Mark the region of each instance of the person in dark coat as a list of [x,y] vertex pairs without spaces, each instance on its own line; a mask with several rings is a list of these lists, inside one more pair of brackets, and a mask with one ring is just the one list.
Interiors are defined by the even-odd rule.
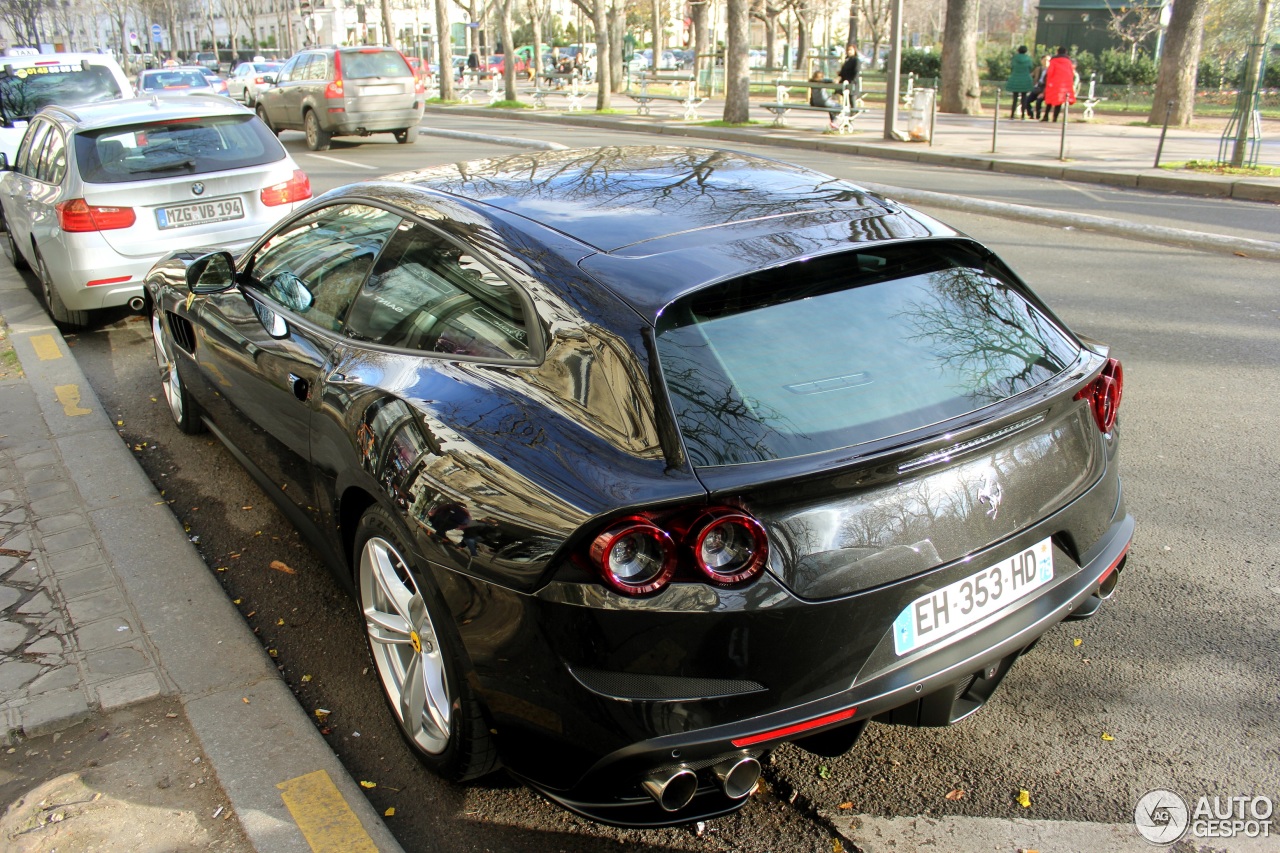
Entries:
[[1016,118],[1020,106],[1023,120],[1027,118],[1028,105],[1026,95],[1033,90],[1032,70],[1034,64],[1026,46],[1022,44],[1012,58],[1010,74],[1006,85],[1012,101],[1010,119]]
[[[829,126],[833,129],[837,127],[835,119],[843,109],[843,105],[836,99],[830,96],[827,89],[821,88],[810,88],[809,106],[829,108],[830,112]],[[809,79],[809,83],[823,83],[830,84],[833,82],[824,76],[821,70],[815,70]]]
[[1044,96],[1045,112],[1040,121],[1049,121],[1049,107],[1054,108],[1052,121],[1056,122],[1061,112],[1063,104],[1074,104],[1076,100],[1077,75],[1074,62],[1070,57],[1066,47],[1059,47],[1056,56],[1050,60],[1045,76],[1045,91]]
[[1050,56],[1046,55],[1041,58],[1040,64],[1036,66],[1033,76],[1033,88],[1026,96],[1029,111],[1033,119],[1039,120],[1044,109],[1044,91],[1045,77],[1050,60]]
[[860,66],[860,62],[856,45],[847,45],[846,50],[846,57],[838,73],[838,81],[842,83],[848,83],[851,89],[856,89]]

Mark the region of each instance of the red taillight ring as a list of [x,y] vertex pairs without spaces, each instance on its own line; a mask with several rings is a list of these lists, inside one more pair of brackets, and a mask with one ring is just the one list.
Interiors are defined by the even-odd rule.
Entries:
[[1076,394],[1076,399],[1086,401],[1089,405],[1096,424],[1102,433],[1110,433],[1115,426],[1123,391],[1123,367],[1117,359],[1109,358],[1096,378]]
[[[660,590],[668,584],[676,569],[676,550],[674,542],[666,532],[647,519],[634,517],[617,522],[598,535],[592,543],[590,550],[591,559],[606,584],[619,593],[632,596],[649,594]],[[651,570],[637,581],[618,574],[613,567],[614,548],[624,546],[628,537],[633,537],[632,544],[648,542],[655,550],[643,556],[637,548],[636,558],[650,562]]]
[[[686,538],[690,548],[694,564],[705,577],[716,584],[732,585],[752,579],[762,572],[768,556],[768,540],[764,528],[756,519],[744,513],[725,509],[709,511],[694,522]],[[750,539],[749,554],[745,562],[729,571],[722,571],[708,563],[703,557],[703,550],[709,536],[720,530],[722,536],[725,527],[737,527]]]

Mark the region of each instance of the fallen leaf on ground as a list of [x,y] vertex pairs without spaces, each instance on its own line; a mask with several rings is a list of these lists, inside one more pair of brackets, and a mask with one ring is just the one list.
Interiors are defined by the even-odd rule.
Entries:
[[396,811],[394,807],[388,807],[384,812],[384,817],[389,817],[394,816]]
[[302,682],[309,682],[312,680],[312,676],[310,674],[306,674],[301,677]]
[[282,626],[285,624],[285,620],[283,618],[279,618],[277,622],[277,626]]
[[949,801],[956,801],[962,799],[965,793],[962,789],[955,789],[945,794],[945,799]]
[[1016,799],[1017,803],[1023,808],[1029,808],[1031,804],[1029,793],[1026,789],[1020,789]]
[[296,574],[295,570],[293,569],[285,563],[279,560],[274,560],[270,562],[269,567],[275,570],[290,574]]
[[314,712],[315,716],[320,719],[323,719],[330,715],[331,712],[327,709],[316,709]]
[[818,767],[818,773],[819,777],[825,780],[831,778],[831,772],[827,766],[823,765]]
[[1075,638],[1073,641],[1073,647],[1079,647],[1084,641],[1080,638]]
[[372,789],[378,786],[375,782],[361,780],[359,784],[362,788]]
[[242,697],[242,702],[245,704],[250,704],[250,701],[248,697]]
[[1114,736],[1104,731],[1101,735],[1101,740],[1110,742],[1115,740]]
[[833,853],[844,853],[844,849],[841,840],[837,838],[833,838],[832,841]]
[[852,802],[843,802],[836,807],[840,810],[851,810],[853,806]]

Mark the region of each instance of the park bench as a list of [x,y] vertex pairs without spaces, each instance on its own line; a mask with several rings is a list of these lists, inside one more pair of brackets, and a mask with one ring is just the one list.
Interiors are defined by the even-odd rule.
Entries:
[[[580,71],[575,70],[571,72],[546,72],[539,78],[540,84],[536,85],[532,93],[534,101],[535,108],[546,108],[545,98],[549,95],[562,95],[567,99],[569,112],[579,111],[583,109],[583,102],[588,94],[581,86],[582,76]],[[569,82],[567,88],[562,87],[565,81]],[[551,84],[555,84],[555,88],[550,88]]]
[[[486,95],[491,105],[503,99],[504,93],[501,74],[481,74],[473,72],[469,72],[463,76],[463,82],[458,91],[459,100],[464,103],[473,103],[475,96]],[[482,80],[489,79],[492,83],[487,89],[482,86]]]
[[[665,75],[640,73],[637,78],[640,86],[639,92],[630,92],[626,94],[638,103],[637,115],[650,115],[650,101],[669,101],[679,103],[684,107],[684,120],[695,120],[699,118],[697,109],[707,99],[696,96],[696,83],[692,75]],[[677,89],[684,87],[687,94],[657,94],[648,92],[648,86],[653,83],[670,83]]]
[[854,105],[861,103],[861,92],[853,90],[847,82],[842,83],[799,81],[779,79],[774,81],[776,92],[776,102],[761,104],[764,109],[774,114],[774,126],[781,127],[786,126],[786,114],[791,111],[805,111],[831,114],[833,110],[827,107],[818,107],[809,105],[807,96],[803,102],[790,100],[790,90],[794,88],[804,89],[810,92],[815,89],[828,89],[837,92],[841,108],[830,118],[837,133],[844,134],[852,133],[852,120],[866,109]]

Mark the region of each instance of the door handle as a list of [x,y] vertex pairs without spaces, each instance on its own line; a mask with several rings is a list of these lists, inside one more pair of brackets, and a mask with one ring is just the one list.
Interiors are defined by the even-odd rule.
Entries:
[[291,385],[293,394],[300,402],[308,402],[310,394],[310,384],[308,380],[295,374],[291,373],[288,375]]

